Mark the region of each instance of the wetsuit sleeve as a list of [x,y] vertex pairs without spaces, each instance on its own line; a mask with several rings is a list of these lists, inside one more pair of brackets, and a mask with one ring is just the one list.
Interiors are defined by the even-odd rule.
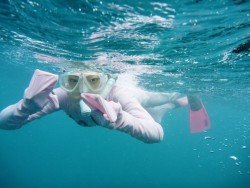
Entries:
[[118,89],[117,90],[113,90],[113,98],[114,102],[117,102],[121,104],[121,109],[118,114],[117,119],[117,120],[113,126],[113,128],[126,133],[130,134],[131,136],[136,138],[146,143],[154,143],[162,141],[164,133],[161,125],[155,121],[154,120],[151,116],[140,104],[136,98],[130,96],[126,91],[127,90]]
[[0,112],[0,129],[2,129],[11,130],[20,128],[27,123],[33,120],[40,118],[45,115],[53,112],[59,110],[59,106],[58,97],[55,95],[51,93],[49,96],[49,100],[43,108],[41,108],[37,105],[31,100],[25,99],[20,100],[18,103],[9,106]]

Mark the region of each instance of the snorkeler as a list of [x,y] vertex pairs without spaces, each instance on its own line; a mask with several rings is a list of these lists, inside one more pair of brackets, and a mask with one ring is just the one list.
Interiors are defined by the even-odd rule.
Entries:
[[0,112],[0,128],[8,130],[17,129],[21,127],[25,124],[34,120],[61,109],[65,111],[70,117],[76,121],[79,125],[89,127],[97,125],[111,129],[122,131],[146,143],[153,143],[160,142],[163,138],[164,133],[161,125],[159,124],[164,114],[171,109],[187,105],[189,104],[190,110],[190,126],[191,132],[200,132],[209,128],[210,124],[208,116],[204,107],[200,99],[194,96],[183,96],[179,93],[162,93],[150,92],[140,89],[130,88],[118,85],[116,81],[117,77],[101,73],[90,71],[81,71],[81,70],[64,73],[59,76],[59,88],[53,89],[58,80],[58,76],[54,74],[36,69],[27,89],[25,90],[23,99],[13,105],[9,106]]

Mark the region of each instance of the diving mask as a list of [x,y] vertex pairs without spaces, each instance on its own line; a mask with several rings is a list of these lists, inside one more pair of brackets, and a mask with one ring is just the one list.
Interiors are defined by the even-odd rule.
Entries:
[[104,98],[106,98],[115,84],[117,78],[116,74],[112,76],[101,73],[89,71],[73,71],[71,72],[65,73],[60,75],[59,78],[59,83],[62,89],[66,91],[69,95],[71,97],[76,99],[80,99],[79,103],[81,112],[82,116],[83,115],[91,113],[91,110],[89,106],[81,99],[80,95],[83,93],[92,93],[101,95]]
[[60,74],[59,81],[61,88],[68,92],[69,94],[73,94],[80,93],[78,94],[85,93],[91,93],[100,94],[105,87],[108,80],[108,76],[102,73],[94,72],[86,72],[81,71],[77,72],[69,72],[61,75]]

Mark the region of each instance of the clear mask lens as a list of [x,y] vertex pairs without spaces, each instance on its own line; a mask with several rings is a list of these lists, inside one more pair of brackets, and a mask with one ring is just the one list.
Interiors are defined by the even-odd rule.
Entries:
[[86,76],[86,81],[87,81],[89,86],[92,87],[89,89],[95,90],[99,89],[101,86],[101,79],[99,75],[90,75]]
[[81,78],[77,75],[72,75],[68,74],[70,75],[65,74],[67,75],[62,75],[60,78],[60,83],[61,87],[67,91],[74,91],[77,86],[80,79]]

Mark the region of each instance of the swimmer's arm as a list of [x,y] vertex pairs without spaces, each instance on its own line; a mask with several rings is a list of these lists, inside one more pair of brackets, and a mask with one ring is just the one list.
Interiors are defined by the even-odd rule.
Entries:
[[130,97],[124,92],[118,92],[114,94],[114,99],[115,101],[120,103],[122,108],[121,109],[118,114],[117,118],[118,118],[114,125],[114,129],[124,132],[146,143],[156,143],[162,141],[164,133],[161,125],[154,121],[154,120],[151,116],[140,104],[136,98]]
[[57,95],[53,94],[52,90],[58,80],[58,76],[48,72],[42,71],[37,69],[34,72],[30,82],[24,93],[24,98],[17,103],[6,108],[0,112],[0,129],[4,129],[9,130],[21,128],[25,124],[33,120],[41,117],[58,109],[59,109],[59,102]]
[[46,115],[55,111],[59,110],[57,96],[50,94],[50,99],[48,103],[41,109],[35,104],[30,100],[24,99],[20,100],[17,104],[11,105],[4,109],[0,112],[0,129],[11,130],[18,129],[29,122],[42,117]]
[[131,136],[136,138],[146,143],[157,143],[162,141],[163,139],[164,134],[163,129],[160,124],[159,124],[153,120],[153,118],[149,117],[151,118],[146,117],[150,114],[145,114],[148,112],[142,112],[141,115],[137,116],[133,113],[136,111],[141,111],[141,109],[134,109],[133,112],[129,111],[128,112],[123,110],[118,114],[118,119],[115,124],[115,129],[126,133],[131,135]]

